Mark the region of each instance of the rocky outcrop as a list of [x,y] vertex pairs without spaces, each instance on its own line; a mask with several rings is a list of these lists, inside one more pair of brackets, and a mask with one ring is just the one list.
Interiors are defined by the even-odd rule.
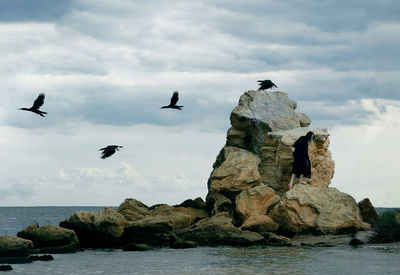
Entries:
[[18,237],[7,235],[4,235],[0,236],[0,258],[7,257],[25,257],[29,256],[31,251],[34,247],[32,241],[28,240]]
[[234,226],[232,223],[228,213],[219,213],[214,216],[200,221],[188,228],[176,232],[177,237],[186,241],[192,241],[200,245],[207,246],[225,245],[242,246],[251,245],[264,242],[264,238],[256,232],[243,231]]
[[257,214],[267,214],[271,208],[279,202],[280,198],[273,189],[265,185],[260,185],[241,192],[236,198],[236,211],[240,218],[247,220],[251,216]]
[[132,198],[128,198],[130,199],[125,199],[125,201],[118,207],[117,211],[123,215],[127,221],[134,221],[139,220],[143,218],[147,215],[151,215],[151,211],[148,206],[137,200]]
[[97,212],[81,211],[76,212],[60,223],[60,226],[65,228],[75,230],[80,242],[83,247],[111,247],[116,245],[119,241],[124,231],[125,227],[128,223],[123,215],[111,208],[105,208],[105,209]]
[[257,154],[262,146],[265,134],[269,132],[287,130],[300,127],[307,124],[304,114],[297,114],[295,110],[297,106],[296,102],[288,98],[287,94],[283,92],[278,92],[266,93],[262,91],[247,91],[240,97],[238,106],[233,110],[230,117],[231,123],[234,129],[245,132],[243,140],[246,140],[246,149]]
[[328,133],[326,128],[298,128],[285,131],[273,132],[266,134],[264,141],[264,145],[261,149],[261,161],[259,169],[264,184],[272,187],[279,195],[283,195],[288,189],[288,185],[291,175],[293,161],[293,157],[291,152],[291,148],[293,144],[299,137],[304,135],[309,131],[313,131],[316,136],[314,142],[309,145],[309,155],[312,168],[311,185],[319,187],[328,187],[334,174],[334,162],[332,159],[331,154],[328,148],[330,142]]
[[72,230],[52,225],[46,225],[39,227],[38,222],[32,225],[25,228],[21,231],[17,233],[17,236],[22,238],[27,239],[32,241],[35,249],[39,249],[38,253],[67,253],[76,252],[79,248],[79,242],[76,233]]
[[217,213],[228,212],[231,217],[233,216],[233,210],[234,206],[233,205],[232,200],[217,192],[211,191],[207,194],[206,199],[206,203],[208,211],[212,216],[216,215]]
[[214,169],[210,176],[209,183],[209,191],[214,191],[222,194],[230,199],[234,199],[236,195],[242,191],[261,184],[261,178],[258,170],[259,158],[254,154],[246,150],[234,147],[227,146],[222,149],[214,165]]
[[358,203],[359,211],[360,209],[360,215],[362,219],[362,221],[370,224],[374,224],[379,218],[379,216],[372,204],[368,198],[366,198],[364,199]]
[[338,233],[355,232],[361,227],[361,223],[356,202],[352,197],[339,191],[335,188],[329,188],[315,187],[298,184],[291,190],[284,195],[280,203],[272,209],[270,216],[273,220],[279,224],[281,229],[286,232],[298,234],[311,233],[321,233],[325,234],[334,233]]

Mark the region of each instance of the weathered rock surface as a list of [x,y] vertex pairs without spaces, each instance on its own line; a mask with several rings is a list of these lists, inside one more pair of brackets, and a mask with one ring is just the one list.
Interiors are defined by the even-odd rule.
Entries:
[[360,215],[362,219],[362,221],[370,224],[374,224],[379,218],[379,216],[372,204],[368,198],[366,198],[364,199],[358,203],[359,211],[360,209]]
[[39,223],[35,223],[25,228],[21,231],[17,233],[17,236],[22,238],[27,239],[32,241],[35,249],[40,249],[40,253],[69,253],[76,252],[79,248],[79,241],[75,231],[68,229],[52,225],[46,225],[39,227]]
[[211,191],[207,194],[206,199],[206,203],[208,211],[213,216],[217,214],[217,213],[228,212],[231,217],[233,216],[233,209],[234,207],[232,202],[231,199],[230,199],[219,193],[214,191]]
[[400,213],[396,215],[395,219],[396,223],[400,224]]
[[80,211],[76,212],[60,223],[60,226],[66,228],[74,230],[78,236],[80,242],[83,247],[111,247],[116,245],[119,241],[124,231],[125,227],[128,223],[123,215],[111,208],[106,208],[103,210],[94,212],[84,211]]
[[25,257],[29,256],[30,252],[33,248],[33,244],[32,241],[28,240],[22,238],[9,235],[3,235],[1,236],[0,237],[0,258],[3,257]]
[[125,201],[118,207],[117,211],[123,215],[127,221],[134,221],[139,220],[143,218],[147,215],[151,215],[151,210],[146,205],[139,201],[135,199],[131,198],[127,199],[125,199]]
[[264,236],[263,233],[270,232],[276,232],[279,226],[278,224],[273,221],[270,217],[263,214],[253,214],[253,215],[249,217],[241,227],[242,231],[243,230],[253,231],[259,233]]
[[12,266],[10,265],[0,265],[0,271],[9,271],[13,270]]
[[201,197],[199,197],[195,199],[188,199],[183,202],[175,207],[182,207],[195,209],[199,209],[206,210],[207,208],[206,204],[204,201]]
[[244,231],[239,229],[232,224],[228,213],[220,213],[210,218],[204,219],[196,223],[190,227],[176,232],[178,238],[188,241],[193,241],[200,245],[205,246],[227,245],[240,246],[244,246],[251,245],[263,242],[264,238],[256,232]]
[[[267,93],[260,91],[247,91],[240,97],[238,106],[232,111],[230,118],[232,126],[236,129],[246,132],[247,145],[246,150],[257,153],[263,142],[265,134],[272,131],[281,131],[301,127],[299,116],[296,114],[295,110],[297,106],[296,102],[288,98],[287,94],[283,92],[275,92]],[[304,118],[302,118],[303,123],[304,125]]]
[[311,186],[328,187],[334,174],[334,162],[332,159],[331,154],[328,148],[329,144],[329,134],[325,128],[297,128],[291,130],[276,132],[271,132],[265,135],[264,145],[261,149],[261,162],[259,168],[263,183],[271,187],[280,195],[284,194],[288,189],[288,184],[290,180],[292,170],[293,158],[291,151],[292,144],[300,137],[304,135],[309,131],[313,131],[316,136],[315,141],[309,145],[309,156],[312,167]]
[[277,195],[273,189],[265,185],[260,185],[241,192],[236,198],[236,211],[240,218],[247,220],[251,216],[257,214],[267,214],[270,209],[280,201],[280,197]]
[[196,215],[195,211],[190,211],[192,210],[182,207],[177,207],[177,208],[167,205],[161,205],[163,206],[158,207],[153,211],[152,216],[159,218],[160,220],[165,219],[166,221],[170,221],[174,230],[183,228],[188,227],[196,221]]
[[167,246],[174,242],[176,239],[173,228],[173,223],[170,219],[160,216],[148,216],[141,220],[134,221],[130,225],[126,227],[123,235],[120,242],[125,244],[132,243],[143,243],[148,245],[157,246]]
[[229,198],[233,199],[238,194],[242,191],[261,184],[261,178],[258,170],[259,158],[254,154],[243,149],[227,146],[222,149],[214,165],[214,169],[210,176],[209,183],[209,191],[214,191],[222,194]]
[[356,231],[360,228],[361,223],[356,202],[352,197],[339,191],[335,188],[329,188],[315,187],[298,184],[291,190],[284,195],[280,203],[272,209],[270,217],[279,224],[283,231],[297,234],[306,233],[321,233],[325,234],[332,233],[343,233]]

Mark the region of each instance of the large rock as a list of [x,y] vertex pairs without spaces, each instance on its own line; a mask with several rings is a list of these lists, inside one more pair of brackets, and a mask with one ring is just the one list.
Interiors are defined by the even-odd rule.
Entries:
[[22,238],[27,239],[32,241],[35,248],[40,250],[41,253],[67,253],[76,252],[79,248],[79,243],[78,238],[74,230],[67,229],[52,225],[46,225],[39,227],[38,222],[32,225],[25,228],[21,231],[17,233],[17,236]]
[[293,157],[291,152],[291,148],[293,144],[299,137],[304,135],[309,131],[313,131],[316,136],[315,141],[309,145],[309,155],[312,168],[311,185],[319,187],[328,187],[334,174],[334,162],[332,159],[331,154],[328,148],[329,144],[329,134],[326,128],[305,128],[303,127],[285,131],[271,132],[266,135],[264,141],[264,145],[261,149],[261,161],[259,168],[263,183],[273,188],[279,195],[283,195],[288,189],[288,185],[291,175],[293,161]]
[[18,237],[7,235],[3,235],[1,236],[0,237],[0,258],[5,257],[25,257],[29,256],[30,252],[33,248],[33,244],[32,241],[28,240]]
[[161,218],[159,219],[164,219],[170,221],[174,230],[183,228],[188,227],[196,221],[196,215],[195,211],[193,211],[184,207],[175,207],[177,208],[167,205],[163,205],[154,209],[152,215]]
[[247,230],[256,232],[261,234],[264,236],[263,234],[267,232],[276,232],[279,226],[278,224],[273,221],[270,217],[263,214],[253,214],[253,215],[249,217],[241,227],[242,230]]
[[230,118],[232,126],[236,129],[247,133],[242,140],[247,140],[246,145],[246,149],[257,153],[259,148],[261,148],[266,133],[273,131],[278,131],[287,130],[300,127],[307,124],[306,120],[306,115],[294,112],[297,106],[296,102],[288,98],[287,94],[283,92],[274,92],[268,93],[261,91],[247,91],[240,98],[238,106],[232,111]]
[[265,185],[260,185],[241,192],[236,198],[236,212],[242,220],[247,220],[251,216],[255,214],[267,214],[269,210],[279,202],[280,198],[273,189]]
[[117,211],[123,215],[127,221],[134,221],[139,220],[143,218],[147,215],[151,215],[151,210],[146,205],[141,202],[137,200],[132,198],[128,198],[118,207]]
[[227,146],[222,149],[214,165],[214,169],[210,176],[209,183],[209,191],[214,191],[222,194],[232,199],[242,191],[261,184],[261,178],[258,170],[259,158],[254,154],[248,151],[234,147]]
[[379,216],[372,204],[368,198],[366,198],[361,201],[358,204],[362,221],[370,224],[374,224],[379,218]]
[[105,208],[104,210],[93,212],[81,211],[76,212],[60,223],[60,226],[66,228],[74,230],[78,236],[80,242],[83,247],[111,247],[117,245],[123,233],[125,228],[128,223],[122,214],[111,208]]
[[188,241],[193,241],[200,245],[205,246],[227,245],[238,246],[244,246],[251,245],[263,242],[264,238],[256,232],[243,231],[235,227],[232,223],[228,213],[219,213],[212,217],[201,220],[190,227],[176,232],[178,238]]
[[176,239],[173,228],[173,223],[170,219],[160,216],[148,216],[143,219],[135,221],[125,228],[125,231],[121,239],[122,244],[137,243],[143,243],[148,245],[157,246],[168,246],[173,243]]
[[298,184],[283,196],[281,202],[271,210],[270,217],[279,224],[282,230],[289,233],[321,233],[325,234],[332,233],[344,233],[357,231],[361,226],[361,221],[359,216],[357,204],[351,196],[341,192],[334,188],[329,188],[315,187]]
[[211,191],[207,194],[206,198],[206,202],[207,208],[209,212],[212,216],[222,212],[228,212],[232,218],[233,214],[233,210],[234,206],[233,205],[232,200],[217,192]]

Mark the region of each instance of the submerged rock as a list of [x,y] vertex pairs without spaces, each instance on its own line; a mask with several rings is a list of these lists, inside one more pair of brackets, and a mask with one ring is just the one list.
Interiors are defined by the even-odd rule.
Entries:
[[341,192],[334,188],[324,188],[298,184],[291,190],[284,195],[280,203],[272,209],[270,216],[275,221],[280,224],[282,230],[291,233],[299,234],[310,233],[317,233],[330,234],[354,232],[360,229],[361,223],[356,202],[351,196]]
[[39,227],[38,222],[25,228],[21,231],[17,233],[17,236],[22,238],[27,239],[32,241],[35,249],[39,249],[39,253],[69,253],[78,251],[79,247],[79,241],[76,233],[72,230],[52,225],[46,225]]
[[12,266],[10,265],[0,265],[0,271],[8,271],[13,270]]
[[146,244],[140,243],[141,244],[129,243],[123,249],[123,251],[147,251],[152,250],[154,249],[150,246]]

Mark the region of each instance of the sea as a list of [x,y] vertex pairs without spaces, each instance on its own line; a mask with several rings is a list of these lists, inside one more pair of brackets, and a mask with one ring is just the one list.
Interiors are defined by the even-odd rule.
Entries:
[[[339,245],[332,247],[304,247],[300,246],[286,247],[265,247],[261,246],[245,247],[203,247],[183,249],[158,248],[150,251],[136,252],[125,252],[119,249],[87,249],[80,252],[68,254],[53,254],[54,260],[46,262],[41,261],[25,264],[12,264],[13,270],[7,273],[14,274],[164,274],[305,274],[400,274],[400,243],[392,243],[390,244],[370,244],[354,247],[347,245]],[[51,224],[57,225],[75,211],[97,211],[104,207],[0,207],[0,235],[8,234],[15,235],[23,228],[36,222],[40,225]]]

